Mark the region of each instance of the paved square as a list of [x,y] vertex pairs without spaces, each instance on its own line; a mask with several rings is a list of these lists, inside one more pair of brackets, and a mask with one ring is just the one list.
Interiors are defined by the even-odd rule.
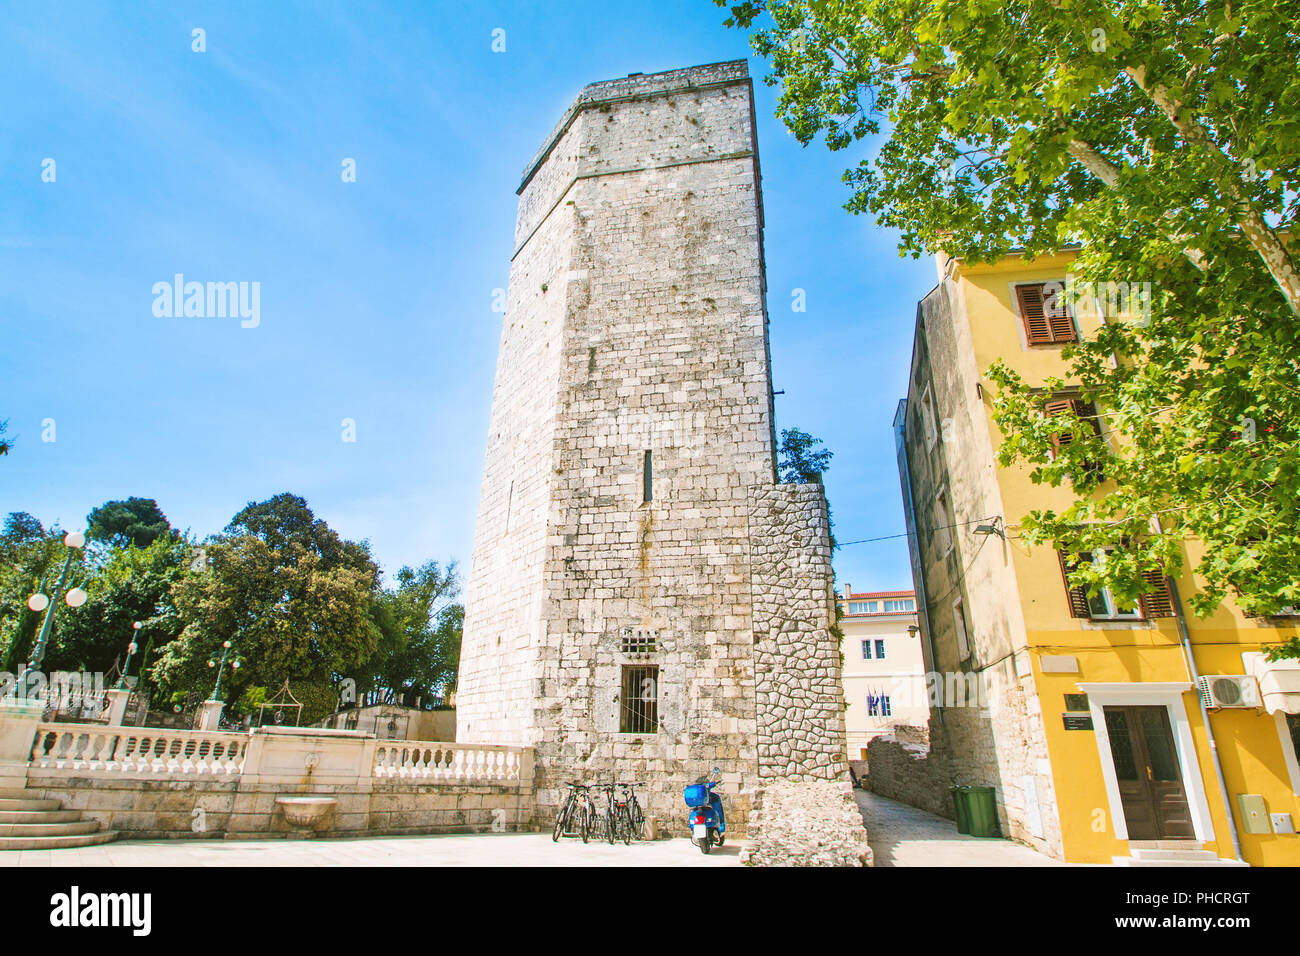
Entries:
[[707,856],[685,838],[611,846],[606,842],[583,844],[580,840],[567,838],[553,843],[549,834],[493,834],[489,833],[331,840],[297,840],[233,841],[223,840],[123,841],[83,848],[0,852],[0,867],[256,867],[295,866],[351,867],[534,866],[739,866],[740,844],[716,848]]

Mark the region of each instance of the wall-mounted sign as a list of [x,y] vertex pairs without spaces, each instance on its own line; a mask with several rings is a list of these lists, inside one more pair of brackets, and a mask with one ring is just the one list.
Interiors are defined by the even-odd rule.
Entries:
[[1083,693],[1068,693],[1064,695],[1065,707],[1068,712],[1089,712],[1089,707],[1087,694]]
[[1068,731],[1073,730],[1093,730],[1093,723],[1091,713],[1063,713],[1063,721],[1064,729]]

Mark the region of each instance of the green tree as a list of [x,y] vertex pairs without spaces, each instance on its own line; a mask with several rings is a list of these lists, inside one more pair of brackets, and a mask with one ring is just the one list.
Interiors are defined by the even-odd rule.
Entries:
[[[1150,587],[1142,573],[1177,570],[1189,535],[1206,545],[1196,570],[1203,585],[1189,603],[1207,615],[1230,593],[1247,612],[1268,614],[1300,603],[1300,459],[1295,442],[1300,431],[1300,279],[1286,243],[1300,209],[1300,80],[1292,67],[1300,58],[1295,3],[1265,0],[1205,4],[1188,0],[809,0],[732,4],[729,23],[756,30],[752,45],[773,64],[769,82],[781,84],[779,115],[804,145],[822,136],[833,151],[878,138],[879,148],[845,173],[850,209],[899,230],[904,254],[946,252],[969,261],[993,261],[1016,249],[1028,259],[1077,245],[1077,285],[1095,290],[1151,282],[1151,302],[1127,316],[1112,311],[1098,335],[1064,351],[1070,374],[1060,380],[1026,381],[1001,362],[992,367],[1003,464],[1026,462],[1035,481],[1072,484],[1078,500],[1064,512],[1037,510],[1022,518],[1022,537],[1077,553],[1104,542],[1120,549],[1104,566],[1082,564],[1073,580],[1130,598]],[[1069,382],[1100,408],[1110,441],[1093,441],[1085,424],[1043,417],[1043,396]],[[1054,449],[1052,436],[1070,427],[1081,439]]]
[[464,609],[454,599],[459,593],[458,573],[454,561],[443,568],[430,560],[416,569],[404,566],[396,575],[396,587],[381,590],[376,596],[372,613],[381,636],[373,656],[361,668],[357,682],[358,692],[383,691],[394,700],[412,701],[444,695],[456,685]]
[[11,512],[7,516],[3,530],[0,534],[0,542],[6,545],[14,545],[42,538],[45,532],[41,522],[37,518],[26,512]]
[[826,449],[817,447],[824,443],[820,440],[797,428],[782,430],[779,451],[779,463],[778,467],[781,483],[821,483],[823,474],[828,469],[833,453]]
[[197,690],[207,694],[215,677],[207,661],[220,659],[222,642],[229,640],[243,667],[223,675],[223,699],[236,701],[250,687],[266,688],[270,697],[288,680],[299,690],[333,684],[372,657],[380,636],[370,612],[378,581],[378,570],[365,545],[344,541],[322,521],[317,520],[300,497],[283,495],[241,510],[224,534],[202,544],[201,570],[187,575],[172,586],[172,597],[184,623],[180,636],[165,648],[150,673],[157,684],[174,695]]
[[[66,553],[62,540],[65,533],[56,526],[38,533],[39,522],[24,513],[11,513],[0,539],[0,649],[0,670],[16,674],[28,659],[45,613],[31,611],[27,604],[28,599],[38,592],[54,598],[50,593]],[[55,616],[55,638],[64,618]]]
[[[131,676],[144,674],[155,660],[155,654],[178,637],[184,624],[172,598],[172,589],[190,572],[196,546],[179,536],[165,535],[143,548],[128,545],[107,551],[82,585],[90,598],[78,609],[64,608],[56,620],[58,627],[47,658],[51,668],[108,672],[117,661],[125,662],[127,646],[134,639],[139,647],[130,664]],[[137,634],[133,626],[137,621],[143,625]]]
[[109,501],[91,511],[87,516],[87,537],[114,547],[133,545],[139,548],[146,547],[162,536],[171,533],[171,526],[155,500],[132,496],[128,499]]

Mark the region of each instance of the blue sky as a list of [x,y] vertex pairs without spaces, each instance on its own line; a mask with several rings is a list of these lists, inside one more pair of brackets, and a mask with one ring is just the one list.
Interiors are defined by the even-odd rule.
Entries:
[[[709,0],[616,2],[564,4],[10,3],[0,40],[0,410],[18,444],[0,464],[0,507],[79,529],[92,506],[132,495],[155,498],[174,525],[204,535],[220,530],[244,503],[291,490],[347,538],[368,539],[386,572],[431,558],[468,567],[501,318],[491,310],[493,290],[507,285],[519,172],[571,100],[587,82],[748,56],[747,40]],[[774,117],[776,91],[760,82],[766,65],[750,57],[757,92],[774,371],[779,428],[797,426],[823,438],[836,455],[826,481],[840,541],[895,534],[904,529],[891,426],[895,405],[905,391],[915,303],[935,283],[933,263],[899,258],[894,235],[844,211],[841,172],[863,154],[800,147]],[[152,286],[178,273],[190,280],[260,282],[260,325],[243,329],[238,318],[158,318]],[[837,577],[859,590],[911,587],[904,542],[898,539],[843,548],[836,556]],[[793,289],[806,289],[807,312],[791,311]],[[356,183],[341,182],[343,159],[356,160]],[[193,29],[205,30],[206,53],[191,51]],[[505,53],[492,52],[492,30],[505,29]],[[341,440],[345,417],[356,422],[356,442]],[[55,182],[41,182],[45,159],[54,159]]]

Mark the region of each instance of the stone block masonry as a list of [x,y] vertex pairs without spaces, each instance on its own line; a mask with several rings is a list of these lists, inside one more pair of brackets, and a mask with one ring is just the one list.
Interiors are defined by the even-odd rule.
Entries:
[[[844,749],[842,716],[828,697],[831,671],[838,699],[838,648],[829,632],[830,569],[825,507],[820,487],[778,487],[763,256],[763,223],[751,83],[744,60],[592,84],[583,90],[524,171],[466,607],[457,710],[457,741],[534,747],[538,826],[547,826],[568,781],[636,780],[663,833],[684,833],[683,786],[718,766],[734,834],[743,834],[753,793],[768,777],[829,780],[846,769],[829,761]],[[793,648],[788,675],[778,659]]]

